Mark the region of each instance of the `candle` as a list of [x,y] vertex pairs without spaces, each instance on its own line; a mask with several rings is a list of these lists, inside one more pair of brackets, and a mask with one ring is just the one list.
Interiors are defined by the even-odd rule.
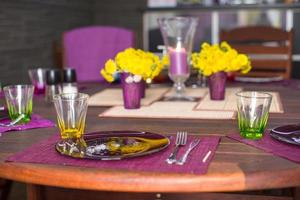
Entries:
[[183,48],[178,48],[174,49],[169,49],[170,65],[170,74],[173,75],[185,75],[189,73],[189,70],[187,60],[187,53],[185,49]]

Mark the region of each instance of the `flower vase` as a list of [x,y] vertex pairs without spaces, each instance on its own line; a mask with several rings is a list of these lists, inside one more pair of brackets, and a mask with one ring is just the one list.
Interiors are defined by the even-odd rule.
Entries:
[[123,101],[125,109],[136,109],[140,108],[141,94],[142,88],[141,90],[142,85],[141,82],[143,81],[135,82],[129,82],[128,83],[127,78],[131,75],[127,73],[121,73],[121,80],[123,96]]
[[215,73],[208,77],[209,88],[210,96],[211,100],[224,100],[225,96],[225,89],[227,76],[225,72],[221,71],[223,72],[219,72]]
[[146,87],[146,83],[143,79],[142,81],[141,79],[140,84],[141,85],[140,90],[141,98],[144,98],[145,97]]

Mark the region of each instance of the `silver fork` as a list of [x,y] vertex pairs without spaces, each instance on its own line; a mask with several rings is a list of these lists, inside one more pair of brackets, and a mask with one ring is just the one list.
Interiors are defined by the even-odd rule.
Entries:
[[175,147],[173,151],[170,155],[166,160],[166,161],[168,164],[172,164],[176,162],[176,157],[179,147],[185,145],[187,141],[187,132],[183,131],[179,132],[177,132],[175,144]]
[[195,139],[197,140],[192,141],[190,144],[188,149],[180,159],[180,160],[177,161],[176,164],[181,165],[183,165],[186,161],[189,154],[200,142],[200,139]]
[[12,121],[7,124],[0,123],[0,126],[9,127],[14,125],[20,121],[21,119],[25,117],[25,116],[26,115],[23,114],[19,115],[16,119]]

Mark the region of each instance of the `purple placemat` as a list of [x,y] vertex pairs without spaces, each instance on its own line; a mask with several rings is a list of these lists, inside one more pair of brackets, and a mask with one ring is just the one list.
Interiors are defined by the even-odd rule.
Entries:
[[299,80],[291,79],[290,80],[286,80],[280,81],[277,85],[279,84],[284,87],[293,88],[291,89],[299,90],[300,88],[300,84]]
[[[38,163],[48,164],[65,165],[84,167],[91,167],[105,169],[122,169],[138,171],[157,172],[182,173],[199,174],[205,174],[212,159],[219,143],[220,137],[216,136],[199,137],[202,139],[199,144],[190,154],[187,161],[184,165],[170,165],[165,162],[165,160],[170,154],[173,148],[175,137],[170,137],[171,143],[169,147],[164,150],[146,156],[114,161],[105,161],[73,158],[61,155],[56,151],[54,146],[59,139],[59,135],[55,135],[26,149],[7,158],[6,161],[15,162]],[[178,158],[182,156],[182,155],[188,147],[186,144],[184,147],[179,149]],[[208,151],[212,152],[205,163],[201,162],[206,155]],[[199,136],[189,136],[187,145],[188,144]]]
[[[29,123],[25,124],[16,125],[8,127],[0,126],[0,133],[2,133],[10,131],[19,131],[23,130],[39,128],[52,127],[56,124],[47,119],[45,119],[38,115],[34,114],[31,115],[31,120]],[[9,119],[2,119],[4,120],[0,120],[0,123],[8,124],[11,120]]]
[[227,137],[249,145],[265,151],[274,155],[289,159],[289,160],[294,161],[298,163],[300,163],[300,146],[285,143],[272,138],[269,133],[270,132],[266,132],[263,138],[259,140],[251,140],[243,138],[237,133],[233,134],[227,135]]

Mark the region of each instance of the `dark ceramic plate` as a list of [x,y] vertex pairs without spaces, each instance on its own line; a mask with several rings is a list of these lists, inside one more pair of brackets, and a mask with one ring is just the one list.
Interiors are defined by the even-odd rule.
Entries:
[[[170,140],[166,137],[162,135],[154,133],[147,132],[127,131],[104,131],[100,132],[89,133],[84,135],[84,139],[87,144],[87,147],[83,158],[99,160],[118,160],[135,157],[149,155],[156,152],[160,151],[166,148],[170,144]],[[60,152],[56,144],[56,150],[63,154],[63,152]]]
[[240,76],[242,77],[235,77],[235,81],[243,82],[256,83],[265,83],[270,82],[279,81],[283,80],[283,77],[280,76],[276,77],[244,77]]
[[286,125],[278,127],[275,128],[271,130],[270,135],[274,138],[280,141],[292,144],[299,145],[300,145],[300,125],[298,124],[289,124],[291,125]]
[[285,125],[274,128],[271,130],[272,132],[283,135],[292,135],[290,134],[299,135],[300,137],[300,124],[287,124],[289,125]]

